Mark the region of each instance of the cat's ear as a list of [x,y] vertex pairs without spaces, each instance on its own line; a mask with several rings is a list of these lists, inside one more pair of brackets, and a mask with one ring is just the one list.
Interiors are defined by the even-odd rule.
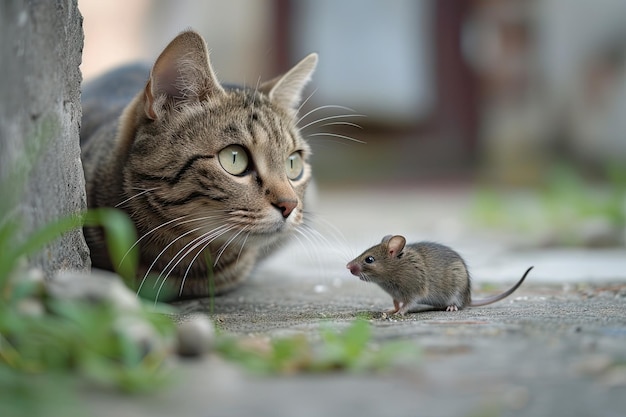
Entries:
[[285,74],[264,83],[260,86],[259,90],[267,94],[269,98],[284,108],[295,112],[301,100],[304,88],[310,79],[316,67],[318,60],[318,54],[312,53],[303,59]]
[[157,59],[151,71],[150,78],[145,89],[145,112],[147,117],[154,120],[160,117],[166,102],[170,99],[181,102],[186,101],[201,101],[217,95],[224,95],[224,91],[214,74],[209,61],[209,56],[205,41],[198,33],[190,30],[181,33],[169,43]]

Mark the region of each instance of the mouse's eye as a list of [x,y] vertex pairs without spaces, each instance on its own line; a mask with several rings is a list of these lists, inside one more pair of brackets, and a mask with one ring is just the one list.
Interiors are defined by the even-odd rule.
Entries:
[[364,261],[368,264],[372,264],[375,260],[376,259],[372,256],[367,256],[369,257],[366,257]]

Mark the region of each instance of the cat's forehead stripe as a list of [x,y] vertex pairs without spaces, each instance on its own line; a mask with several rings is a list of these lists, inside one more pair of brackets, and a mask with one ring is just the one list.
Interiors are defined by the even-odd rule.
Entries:
[[232,121],[223,131],[224,135],[228,137],[239,137],[241,136],[241,132],[238,126],[233,122]]
[[251,114],[247,122],[246,130],[249,132],[253,145],[269,146],[273,154],[280,153],[279,151],[286,153],[296,148],[296,143],[294,137],[289,131],[285,130],[283,126],[275,116],[268,115],[269,112],[256,109]]

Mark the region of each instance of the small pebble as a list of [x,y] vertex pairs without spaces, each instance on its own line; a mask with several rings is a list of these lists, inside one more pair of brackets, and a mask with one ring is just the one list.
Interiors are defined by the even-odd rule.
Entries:
[[50,280],[46,282],[46,291],[53,297],[62,300],[77,300],[91,302],[96,304],[103,303],[111,303],[117,310],[124,311],[140,311],[140,301],[134,292],[127,288],[120,277],[116,274],[103,271],[95,270],[90,273],[69,270],[59,272]]
[[152,353],[160,352],[162,353],[168,351],[168,347],[165,339],[161,337],[152,325],[143,318],[130,314],[118,316],[114,324],[114,328],[118,333],[123,335],[135,345],[141,349],[142,357]]
[[203,355],[211,350],[215,337],[215,329],[213,324],[209,318],[203,315],[195,315],[190,317],[183,322],[179,323],[177,327],[177,351],[180,356],[189,357],[197,357]]

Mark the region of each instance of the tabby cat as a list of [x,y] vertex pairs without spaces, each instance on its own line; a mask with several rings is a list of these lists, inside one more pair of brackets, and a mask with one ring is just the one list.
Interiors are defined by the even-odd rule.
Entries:
[[[195,31],[186,31],[177,36],[162,52],[151,69],[137,65],[121,68],[88,83],[83,90],[83,117],[81,129],[82,160],[86,179],[87,202],[90,208],[115,207],[126,211],[137,228],[141,267],[136,278],[139,286],[160,289],[164,285],[174,289],[173,298],[199,297],[227,291],[245,280],[259,259],[285,240],[304,220],[303,198],[312,173],[309,163],[310,149],[296,126],[296,115],[304,86],[308,82],[317,63],[317,54],[310,54],[285,74],[252,88],[225,86],[218,82],[210,65],[206,43]],[[98,228],[84,228],[94,267],[111,270],[113,266],[106,249],[103,231]]]

